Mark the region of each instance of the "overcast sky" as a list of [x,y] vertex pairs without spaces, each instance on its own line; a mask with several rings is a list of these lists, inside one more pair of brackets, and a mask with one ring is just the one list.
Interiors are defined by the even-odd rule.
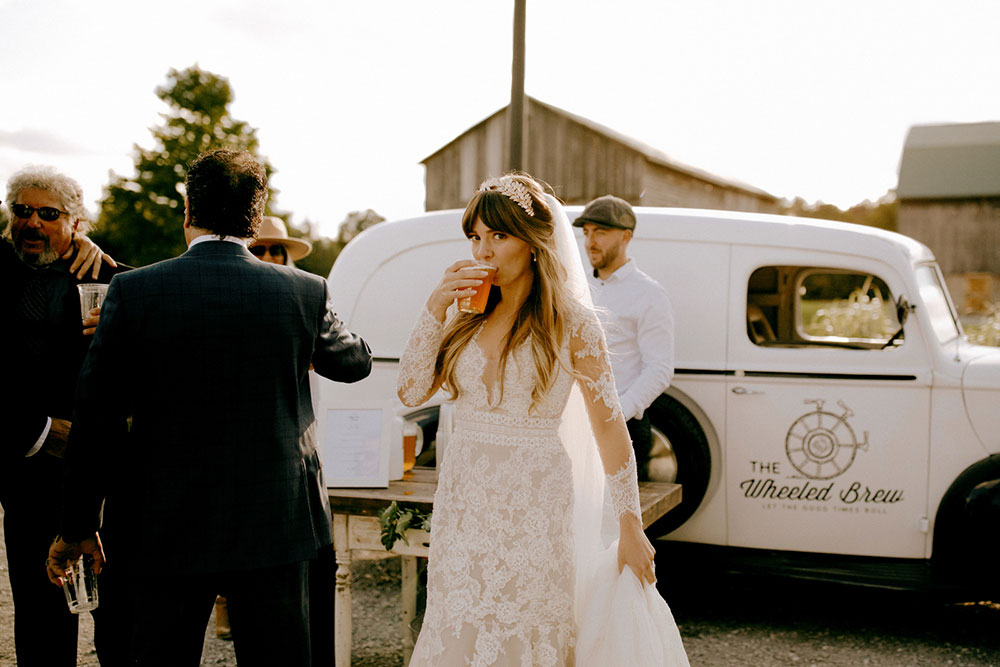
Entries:
[[[111,171],[132,174],[132,144],[152,146],[150,131],[166,109],[153,94],[170,69],[196,65],[228,78],[235,92],[231,115],[258,128],[261,150],[276,168],[277,206],[292,213],[293,224],[309,219],[331,236],[349,211],[371,208],[392,219],[423,211],[423,158],[509,101],[513,0],[281,0],[89,0],[0,0],[0,88],[7,98],[0,108],[0,179],[27,163],[52,163],[79,179],[94,210]],[[846,207],[895,188],[900,150],[912,124],[1000,120],[1000,3],[989,0],[614,0],[527,0],[527,94],[652,145],[680,162],[790,198],[796,196]]]

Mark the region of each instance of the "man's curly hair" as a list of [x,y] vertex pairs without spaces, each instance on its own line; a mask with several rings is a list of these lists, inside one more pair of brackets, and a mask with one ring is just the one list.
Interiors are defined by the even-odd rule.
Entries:
[[256,238],[261,222],[267,198],[267,176],[264,167],[248,152],[243,150],[217,149],[199,155],[190,166],[186,180],[186,194],[191,225],[222,236],[227,235],[248,239]]

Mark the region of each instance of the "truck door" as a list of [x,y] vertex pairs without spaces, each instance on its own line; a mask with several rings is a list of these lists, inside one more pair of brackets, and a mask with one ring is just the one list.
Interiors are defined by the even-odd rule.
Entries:
[[798,551],[920,558],[925,554],[931,376],[926,343],[914,317],[900,334],[895,301],[904,291],[902,278],[890,265],[876,260],[831,253],[794,251],[761,247],[734,247],[728,347],[726,482],[728,534],[731,546]]

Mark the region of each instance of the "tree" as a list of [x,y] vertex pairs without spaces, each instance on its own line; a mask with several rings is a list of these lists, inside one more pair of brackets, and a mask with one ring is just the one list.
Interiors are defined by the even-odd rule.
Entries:
[[308,239],[312,244],[312,251],[307,257],[296,261],[296,267],[303,270],[319,275],[324,278],[328,276],[331,268],[342,247],[337,241],[326,237],[318,237],[313,235],[313,225],[307,219],[303,224],[301,229],[289,224],[288,231],[290,236]]
[[852,221],[862,224],[892,231],[898,231],[898,201],[892,189],[874,203],[866,201],[851,208],[847,213],[852,216]]
[[350,212],[340,224],[337,238],[334,240],[326,238],[316,238],[312,236],[312,226],[308,221],[304,223],[305,230],[301,231],[290,225],[289,234],[293,236],[308,238],[314,246],[310,255],[295,263],[298,268],[315,273],[324,277],[328,276],[331,269],[340,252],[357,234],[374,225],[386,219],[370,208],[366,210]]
[[781,214],[848,222],[876,227],[894,232],[898,229],[897,222],[898,203],[894,191],[890,190],[874,203],[868,200],[853,206],[845,211],[833,205],[820,202],[810,204],[800,197],[796,197],[793,201],[783,203],[780,210]]
[[[170,109],[163,115],[164,125],[151,129],[156,143],[151,150],[135,145],[135,174],[129,178],[113,174],[104,194],[94,240],[113,256],[127,263],[140,266],[181,254],[186,248],[181,226],[184,208],[183,185],[188,165],[201,153],[218,148],[244,149],[258,157],[270,176],[273,170],[270,164],[257,153],[259,145],[255,128],[230,116],[228,108],[233,99],[233,91],[227,79],[201,69],[196,65],[181,71],[170,69],[166,85],[157,88],[155,93]],[[269,207],[275,193],[270,190]]]
[[370,208],[364,211],[356,211],[350,212],[340,225],[337,241],[343,246],[364,230],[386,219]]

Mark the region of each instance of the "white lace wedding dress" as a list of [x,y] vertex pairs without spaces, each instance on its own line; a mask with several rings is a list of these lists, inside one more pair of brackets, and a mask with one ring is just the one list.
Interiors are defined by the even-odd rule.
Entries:
[[[496,377],[497,360],[488,359],[478,344],[478,333],[458,356],[455,376],[459,391],[454,431],[440,466],[431,533],[426,612],[410,665],[457,666],[511,665],[515,666],[606,665],[688,665],[680,638],[666,605],[652,586],[642,587],[629,569],[618,575],[614,544],[590,566],[596,566],[601,583],[587,588],[588,610],[581,614],[575,607],[576,570],[573,512],[574,496],[571,462],[557,430],[575,378],[561,368],[550,391],[532,408],[532,392],[536,378],[529,340],[513,352],[506,365],[501,396],[499,386],[487,387],[483,377]],[[571,336],[562,350],[562,359],[588,379],[579,383],[592,419],[613,419],[620,410],[600,327],[592,312],[582,309],[571,315]],[[406,404],[419,403],[432,387],[434,362],[444,328],[425,308],[413,330],[401,360],[399,385]],[[608,485],[616,510],[639,513],[633,456],[619,474],[608,476]],[[586,628],[587,635],[577,642],[578,628]],[[586,644],[586,655],[577,649]]]

